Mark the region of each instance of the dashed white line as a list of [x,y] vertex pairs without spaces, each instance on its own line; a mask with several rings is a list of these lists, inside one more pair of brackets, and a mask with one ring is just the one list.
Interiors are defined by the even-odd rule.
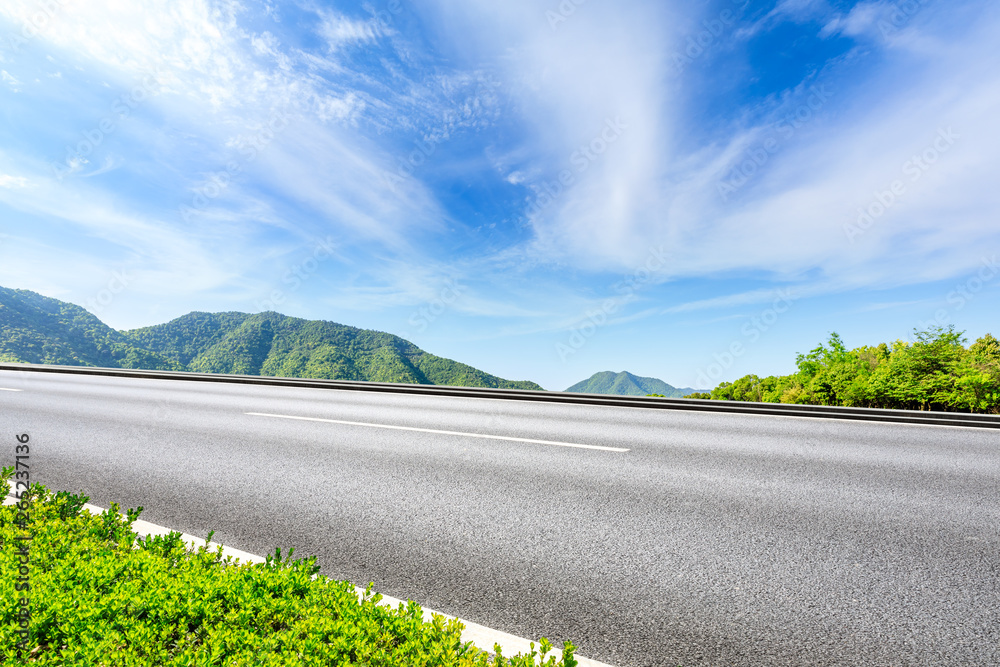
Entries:
[[0,391],[4,391],[19,392],[24,391],[20,389],[8,388],[4,388],[0,387]]
[[350,425],[440,434],[486,439],[494,439],[545,445],[606,451],[613,452],[628,452],[630,449],[584,444],[542,440],[516,437],[451,431],[392,425],[341,420],[252,412],[247,412],[246,415],[305,421]]

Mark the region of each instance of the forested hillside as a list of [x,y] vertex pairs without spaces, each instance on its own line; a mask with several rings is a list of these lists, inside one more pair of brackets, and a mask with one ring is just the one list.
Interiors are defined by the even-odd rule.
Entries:
[[0,288],[0,361],[256,375],[541,390],[534,382],[505,380],[458,362],[430,354],[394,335],[322,321],[303,320],[274,313],[190,313],[167,323],[128,331],[115,331],[81,307],[28,291]]
[[165,324],[123,332],[130,341],[197,372],[389,382],[541,390],[534,382],[504,380],[467,365],[427,353],[406,340],[387,333],[361,329],[325,321],[304,320],[270,312],[250,315],[243,313],[196,313],[183,316]]
[[708,394],[695,394],[690,398],[763,402],[990,413],[1000,414],[1000,341],[988,333],[966,348],[963,332],[955,332],[954,327],[916,331],[913,343],[899,340],[890,345],[885,343],[848,350],[837,333],[831,334],[828,342],[797,358],[797,372],[792,375],[761,377],[748,374],[732,383],[722,383]]
[[178,370],[179,366],[147,350],[134,347],[121,333],[110,328],[89,312],[76,305],[49,298],[27,290],[17,290],[0,287],[0,361],[66,365],[83,365],[160,370]]

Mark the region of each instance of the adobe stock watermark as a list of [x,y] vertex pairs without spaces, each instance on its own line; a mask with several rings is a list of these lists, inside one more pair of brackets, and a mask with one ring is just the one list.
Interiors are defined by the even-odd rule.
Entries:
[[449,278],[444,284],[437,297],[413,313],[408,319],[408,324],[416,329],[416,333],[423,333],[435,321],[441,316],[462,296],[466,287],[453,278]]
[[528,217],[538,214],[553,203],[558,197],[575,184],[578,176],[586,172],[594,162],[607,152],[612,145],[618,141],[628,126],[619,115],[613,119],[607,119],[601,132],[588,143],[581,146],[569,156],[569,162],[576,170],[565,169],[560,172],[555,181],[543,181],[542,186],[532,185],[536,195],[528,206],[525,213]]
[[8,598],[10,613],[15,628],[13,634],[21,639],[12,647],[19,660],[23,652],[28,650],[31,636],[30,628],[31,624],[32,553],[31,548],[36,531],[29,527],[34,510],[31,501],[31,487],[30,436],[26,432],[15,436],[13,473],[8,494],[16,501],[12,508],[16,511],[12,524],[18,528],[9,544],[4,544],[4,548],[8,549],[14,566],[10,568],[9,573],[18,575],[10,584],[16,597]]
[[6,46],[8,50],[16,54],[20,53],[23,46],[45,31],[57,17],[58,11],[72,4],[75,0],[44,0],[38,4],[38,10],[32,13],[24,22],[19,32],[8,34],[0,43]]
[[976,273],[963,282],[955,286],[946,296],[946,302],[950,307],[938,309],[931,320],[921,322],[919,328],[925,331],[935,326],[943,326],[948,323],[954,312],[960,311],[969,303],[1000,273],[1000,265],[995,254],[989,258],[985,257],[981,258],[981,265]]
[[96,315],[100,314],[113,303],[117,295],[125,291],[135,277],[123,269],[113,272],[111,277],[103,288],[98,291],[94,297],[89,298],[86,302],[87,310]]
[[[873,194],[873,200],[866,206],[857,209],[857,219],[853,222],[845,223],[843,228],[849,242],[854,243],[856,238],[867,232],[889,210],[906,194],[908,186],[906,179],[895,179],[885,189],[877,191]],[[930,145],[920,153],[914,155],[903,163],[901,170],[910,184],[915,183],[946,153],[951,149],[960,137],[952,128],[940,129],[937,135]]]
[[723,202],[727,202],[732,195],[749,182],[754,175],[767,164],[771,157],[781,150],[785,142],[789,141],[797,131],[814,120],[819,112],[833,96],[834,91],[828,84],[812,85],[805,102],[781,118],[774,126],[777,136],[773,134],[753,148],[746,151],[745,158],[730,173],[726,179],[717,184],[717,190]]
[[308,257],[288,269],[283,276],[281,282],[288,287],[284,289],[273,289],[268,298],[256,303],[256,312],[263,312],[272,311],[285,302],[290,293],[295,292],[319,270],[321,264],[333,258],[336,242],[332,236],[328,236],[324,239],[316,240]]
[[386,32],[392,26],[395,21],[395,17],[402,13],[403,9],[401,0],[390,0],[385,4],[386,10],[374,10],[372,13],[373,16],[372,21],[380,32]]
[[574,15],[579,7],[585,4],[588,0],[562,0],[555,9],[546,10],[545,17],[549,25],[552,32],[556,32],[560,25],[568,21],[570,17]]
[[210,201],[220,196],[231,184],[234,178],[242,172],[246,166],[254,161],[258,156],[289,124],[288,115],[281,110],[273,114],[262,129],[248,138],[242,138],[236,142],[236,147],[241,159],[235,159],[228,162],[223,170],[212,173],[195,189],[189,204],[181,204],[177,209],[184,222],[190,222],[191,218],[208,207]]
[[75,145],[67,145],[64,159],[60,162],[51,162],[51,167],[57,179],[61,181],[65,177],[78,171],[89,162],[88,157],[95,153],[108,137],[118,130],[122,125],[140,105],[160,92],[158,71],[146,75],[130,89],[112,102],[110,113],[99,121],[95,126],[82,132],[82,139]]
[[748,345],[757,342],[763,333],[769,331],[792,306],[796,298],[790,290],[784,290],[778,289],[771,305],[763,310],[757,315],[750,318],[741,329],[742,338],[733,341],[724,352],[713,354],[714,362],[698,372],[697,382],[700,389],[710,389],[714,388],[724,373],[734,365],[735,361],[746,353]]
[[926,6],[931,4],[932,0],[904,0],[901,2],[892,2],[888,3],[889,12],[885,17],[878,20],[876,25],[882,37],[886,39],[903,28],[910,20]]
[[383,171],[383,181],[390,191],[396,192],[396,187],[412,176],[415,171],[426,163],[427,159],[434,155],[439,144],[444,142],[443,135],[437,134],[432,134],[414,140],[415,149],[408,154],[405,160],[401,161],[395,173]]
[[707,52],[722,38],[725,33],[733,27],[740,17],[744,9],[750,5],[749,0],[732,0],[732,4],[736,5],[735,9],[731,8],[723,9],[716,17],[703,20],[701,24],[703,29],[687,37],[686,43],[683,49],[672,54],[671,61],[676,74],[680,75],[694,62]]
[[556,343],[555,349],[561,361],[566,364],[568,358],[581,349],[609,320],[617,312],[626,304],[636,299],[636,292],[651,281],[654,275],[665,267],[670,256],[662,247],[651,248],[645,263],[628,276],[611,286],[618,292],[618,296],[605,299],[598,308],[586,311],[583,323],[571,329],[566,341]]

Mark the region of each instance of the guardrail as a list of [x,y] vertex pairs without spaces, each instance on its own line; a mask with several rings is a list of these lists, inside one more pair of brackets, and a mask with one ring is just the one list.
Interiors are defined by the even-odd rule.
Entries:
[[705,400],[701,399],[618,396],[547,391],[458,387],[437,385],[422,385],[299,378],[214,374],[167,371],[155,371],[76,366],[0,363],[0,371],[25,371],[114,377],[212,382],[393,393],[509,400],[527,400],[553,403],[676,410],[873,421],[895,423],[987,428],[1000,428],[1000,416],[980,414],[804,405]]

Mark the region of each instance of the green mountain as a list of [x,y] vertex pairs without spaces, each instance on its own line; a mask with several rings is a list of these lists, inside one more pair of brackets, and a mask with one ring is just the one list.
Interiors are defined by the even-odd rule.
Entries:
[[683,397],[701,391],[696,389],[686,388],[676,388],[656,378],[640,377],[627,372],[615,373],[611,371],[603,371],[595,374],[588,379],[580,382],[568,388],[565,392],[635,396],[644,396],[650,394],[656,394],[673,398]]
[[80,307],[24,290],[0,289],[0,361],[235,374],[539,390],[543,389],[533,382],[505,380],[459,362],[429,354],[407,341],[391,334],[345,326],[330,322],[298,319],[271,312],[255,314],[193,312],[164,324],[127,331],[116,331]]
[[134,347],[122,333],[112,329],[81,307],[24,290],[17,290],[0,287],[0,361],[66,365],[83,365],[122,368],[141,368],[155,370],[180,370],[177,365],[145,349]]

